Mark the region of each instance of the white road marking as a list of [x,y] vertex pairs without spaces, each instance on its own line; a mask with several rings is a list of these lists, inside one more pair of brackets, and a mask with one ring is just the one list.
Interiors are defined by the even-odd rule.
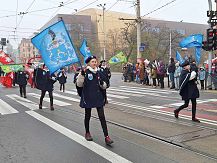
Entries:
[[118,95],[116,95],[108,93],[107,94],[108,97],[112,97],[122,99],[130,98],[129,97]]
[[128,160],[113,152],[93,142],[86,141],[84,137],[74,132],[63,126],[33,111],[26,111],[29,115],[40,121],[45,124],[57,131],[69,138],[76,142],[92,151],[109,161],[115,163],[130,163],[132,162]]
[[4,115],[9,114],[18,113],[18,111],[8,104],[2,100],[0,98],[0,114]]
[[153,105],[155,106],[150,106],[151,108],[162,109],[167,107],[161,106]]
[[[52,94],[56,97],[57,97],[69,100],[70,101],[76,102],[80,102],[80,99],[78,99],[66,96],[60,94],[54,93]],[[113,100],[108,98],[108,99],[106,100],[111,101]]]
[[[131,90],[127,90],[123,89],[125,90],[118,89],[119,93],[120,92],[127,92],[136,94],[140,94],[153,96],[162,97],[166,97],[168,96],[163,96],[156,93],[154,93],[142,92]],[[113,88],[112,88],[108,89],[113,91],[118,90]]]
[[[123,96],[115,95],[108,93],[107,94],[108,97],[113,97],[121,99],[125,99],[130,97]],[[71,91],[66,91],[64,92],[70,94],[74,95],[78,95],[77,92]],[[111,99],[110,98],[110,100],[111,100]]]
[[[62,106],[67,106],[72,104],[65,102],[58,100],[54,99],[53,102],[55,105]],[[31,93],[27,94],[35,98],[40,99],[40,95],[35,93]],[[44,97],[43,101],[50,102],[50,99],[46,97]]]
[[110,91],[108,88],[107,93],[113,94],[117,95],[116,94],[129,96],[140,97],[144,97],[144,95],[142,95],[130,93],[118,92],[118,88],[117,90]]
[[178,91],[167,90],[159,89],[155,89],[140,87],[135,87],[125,86],[121,86],[119,87],[125,88],[129,88],[130,90],[130,88],[134,89],[143,90],[151,90],[157,92],[159,92],[164,93],[162,92],[171,93],[172,92],[177,93]]
[[[77,95],[78,96],[77,92],[71,91],[65,91],[65,93],[72,94],[73,95]],[[59,92],[61,92],[60,90]]]
[[56,97],[57,97],[69,100],[75,102],[80,102],[80,99],[78,99],[66,96],[55,93],[52,94]]
[[39,105],[29,100],[19,96],[15,94],[11,94],[13,95],[5,95],[7,96],[13,100],[30,109],[31,110],[35,110],[39,108]]

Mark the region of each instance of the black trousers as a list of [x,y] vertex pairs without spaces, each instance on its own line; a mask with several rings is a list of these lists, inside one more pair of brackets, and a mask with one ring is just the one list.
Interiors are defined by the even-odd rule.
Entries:
[[201,85],[201,89],[204,89],[204,80],[200,80]]
[[156,86],[156,78],[151,79],[153,80],[153,86]]
[[63,91],[65,91],[65,84],[60,84],[60,92],[63,88]]
[[177,109],[178,112],[187,107],[188,107],[189,103],[190,100],[191,100],[192,106],[192,119],[194,119],[196,115],[196,99],[188,99],[189,100],[185,100],[185,103]]
[[26,94],[26,85],[19,85],[20,91],[20,96],[23,96],[23,94],[25,98]]
[[[106,123],[104,112],[104,108],[102,107],[98,107],[97,110],[98,116],[100,120],[103,131],[105,137],[108,136],[107,124]],[[89,129],[89,124],[91,116],[91,112],[92,108],[85,108],[85,117],[84,121],[86,133],[90,132]]]
[[159,76],[160,86],[160,88],[164,88],[164,76]]
[[[48,91],[50,100],[50,106],[53,106],[53,91]],[[41,106],[43,102],[43,100],[44,96],[45,98],[46,91],[41,91],[40,104]]]

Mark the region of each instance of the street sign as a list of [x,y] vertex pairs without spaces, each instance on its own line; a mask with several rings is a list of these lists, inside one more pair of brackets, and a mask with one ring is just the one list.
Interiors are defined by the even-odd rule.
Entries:
[[2,46],[6,46],[6,38],[1,38],[1,44]]
[[140,46],[139,49],[140,52],[144,52],[145,47],[144,46]]
[[216,16],[217,15],[217,11],[207,11],[207,17],[211,17],[212,18]]

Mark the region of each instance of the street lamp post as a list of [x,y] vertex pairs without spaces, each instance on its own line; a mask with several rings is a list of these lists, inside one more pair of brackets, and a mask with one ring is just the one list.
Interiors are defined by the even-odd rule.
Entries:
[[103,45],[104,43],[103,48],[103,59],[106,60],[106,37],[105,24],[105,11],[106,7],[105,9],[106,4],[104,4],[106,3],[97,5],[98,7],[102,7],[103,13],[103,32],[104,36]]

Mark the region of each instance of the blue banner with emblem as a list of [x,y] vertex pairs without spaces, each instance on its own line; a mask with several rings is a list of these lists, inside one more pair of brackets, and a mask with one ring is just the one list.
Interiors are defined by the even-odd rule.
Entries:
[[201,34],[195,34],[191,35],[183,39],[179,44],[181,48],[185,48],[198,47],[202,47],[203,35]]
[[176,60],[179,61],[180,65],[181,64],[185,61],[184,60],[181,55],[177,50],[176,53]]
[[77,62],[79,62],[79,58],[78,58],[74,47],[69,35],[67,31],[64,23],[63,20],[60,21],[50,26],[31,39],[31,40],[33,44],[40,52],[43,60],[45,64],[48,68],[51,74],[55,72],[61,68]]
[[92,55],[89,47],[88,47],[86,39],[83,39],[82,45],[81,46],[79,50],[80,50],[80,52],[84,58],[84,61],[90,56]]
[[203,35],[201,34],[194,34],[192,35],[191,35],[183,39],[179,44],[181,48],[193,48],[191,47],[195,48],[195,59],[197,64],[201,63],[200,62],[201,56],[201,50],[203,39]]

